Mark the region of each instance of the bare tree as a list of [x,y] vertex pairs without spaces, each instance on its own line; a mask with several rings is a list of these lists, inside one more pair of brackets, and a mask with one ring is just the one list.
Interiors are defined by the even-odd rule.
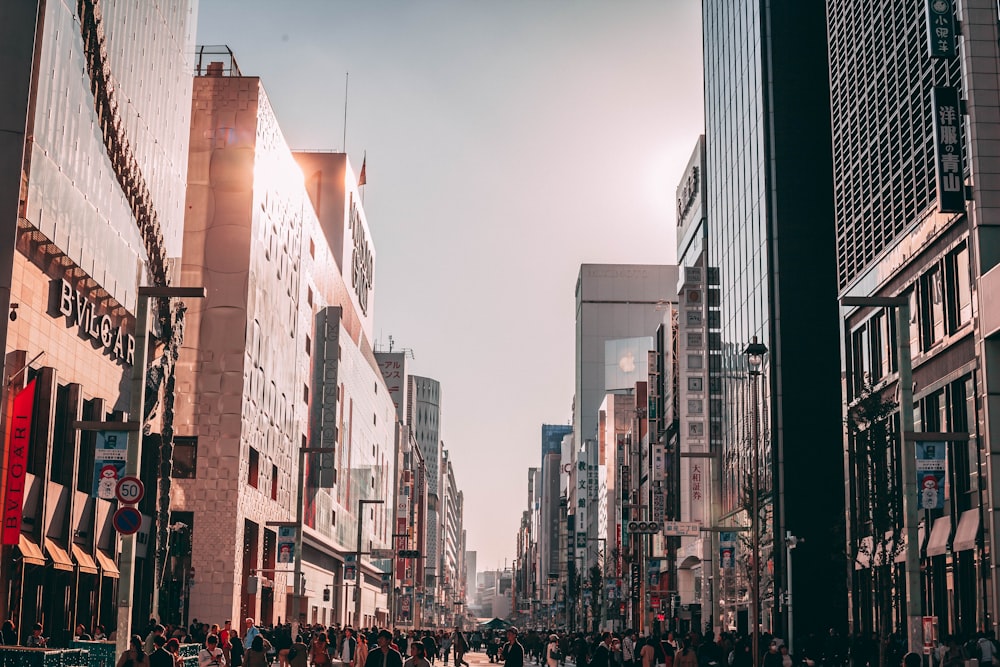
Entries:
[[900,538],[903,519],[898,461],[900,449],[894,432],[893,421],[898,404],[866,383],[855,402],[850,406],[847,422],[848,432],[854,451],[854,471],[857,487],[856,508],[858,540],[858,558],[865,558],[870,568],[868,577],[859,579],[860,584],[866,586],[873,604],[873,623],[879,634],[879,666],[886,667],[887,639],[892,632],[893,618],[893,593],[897,583],[894,565],[895,557],[901,550]]

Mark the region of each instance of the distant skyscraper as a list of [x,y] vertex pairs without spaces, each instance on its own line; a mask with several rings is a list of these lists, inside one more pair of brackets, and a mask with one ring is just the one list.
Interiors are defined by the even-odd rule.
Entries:
[[[824,632],[844,618],[839,603],[844,599],[842,549],[836,527],[843,516],[842,425],[839,413],[835,245],[825,15],[825,3],[796,0],[745,3],[728,0],[704,0],[703,7],[708,268],[719,271],[719,288],[709,291],[709,305],[718,298],[719,322],[709,322],[710,366],[720,378],[718,432],[722,465],[721,525],[746,525],[744,492],[753,479],[753,446],[760,456],[759,486],[768,503],[765,533],[779,545],[786,530],[807,538],[810,548],[795,551],[795,600],[825,601],[817,605],[795,605],[795,635]],[[763,629],[788,637],[780,593],[789,587],[784,560],[785,549],[775,548],[765,553],[763,584]],[[744,350],[754,336],[769,348],[758,393],[753,391]],[[723,619],[713,619],[716,629],[743,624],[749,606],[745,598],[727,593],[722,600]],[[747,443],[753,433],[760,433],[759,443]],[[836,573],[826,577],[815,576],[816,571]]]
[[[596,540],[598,491],[596,480],[599,457],[597,443],[599,410],[608,389],[609,367],[625,374],[635,373],[636,380],[646,382],[647,359],[628,354],[633,346],[609,344],[609,342],[638,337],[652,338],[662,321],[665,305],[676,302],[677,266],[655,265],[606,265],[584,264],[580,269],[576,287],[576,345],[574,413],[573,420],[574,453],[568,511],[574,515],[577,559],[587,559],[587,540]],[[608,350],[623,350],[626,354],[620,359],[607,358]],[[586,481],[582,498],[579,492],[579,479]],[[591,551],[590,558],[596,560],[596,552]],[[576,458],[581,451],[586,454],[581,458]]]
[[539,506],[539,527],[537,539],[539,557],[538,584],[545,600],[551,599],[556,589],[554,582],[560,573],[559,563],[562,555],[559,551],[560,517],[559,505],[561,492],[561,449],[563,439],[572,434],[572,425],[542,425],[540,487],[536,493]]
[[[440,383],[433,379],[411,375],[409,379],[407,422],[423,456],[426,479],[427,511],[424,573],[425,601],[433,601],[442,572],[440,567],[441,557],[440,545],[442,524],[441,462],[442,458],[440,437],[441,397]],[[425,621],[430,621],[430,616],[424,616]]]

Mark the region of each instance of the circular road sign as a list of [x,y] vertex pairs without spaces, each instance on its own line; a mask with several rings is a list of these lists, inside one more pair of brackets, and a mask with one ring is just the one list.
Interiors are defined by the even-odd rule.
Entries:
[[118,481],[115,491],[117,499],[122,503],[127,504],[135,504],[142,500],[144,496],[144,487],[141,481],[137,477],[131,476],[127,476]]
[[131,535],[137,533],[141,526],[142,520],[140,512],[134,507],[129,505],[119,508],[113,516],[113,525],[116,531],[123,535]]

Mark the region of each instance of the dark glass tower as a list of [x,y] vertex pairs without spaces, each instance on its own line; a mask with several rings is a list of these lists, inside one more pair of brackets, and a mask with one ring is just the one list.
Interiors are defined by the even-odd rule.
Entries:
[[[721,397],[711,405],[713,436],[721,453],[721,525],[748,526],[748,497],[753,478],[753,447],[759,448],[758,489],[764,503],[761,542],[762,628],[788,638],[788,622],[781,599],[789,587],[783,538],[787,530],[810,545],[794,552],[794,599],[806,602],[795,608],[794,633],[798,638],[842,624],[844,617],[842,426],[840,419],[839,369],[829,95],[824,2],[795,0],[748,1],[703,0],[709,265],[718,269],[719,291],[710,290],[709,304],[719,301],[719,319],[709,322],[712,349],[710,381]],[[720,595],[724,624],[748,628],[749,537],[743,532],[732,572],[724,572]],[[758,392],[753,390],[744,351],[754,335],[769,348]]]

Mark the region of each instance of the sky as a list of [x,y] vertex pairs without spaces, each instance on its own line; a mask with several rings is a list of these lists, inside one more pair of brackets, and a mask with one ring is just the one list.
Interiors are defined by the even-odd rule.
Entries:
[[243,75],[260,76],[288,143],[294,149],[344,149],[346,73],[346,149],[356,170],[367,155],[364,206],[376,251],[374,301],[376,343],[414,350],[411,372],[439,380],[442,387],[442,440],[452,455],[457,484],[464,493],[468,549],[478,551],[478,571],[512,563],[522,512],[527,509],[527,469],[541,464],[541,424],[571,421],[574,380],[574,289],[581,263],[671,264],[676,260],[674,193],[703,126],[700,0],[200,0],[197,43],[231,46]]

